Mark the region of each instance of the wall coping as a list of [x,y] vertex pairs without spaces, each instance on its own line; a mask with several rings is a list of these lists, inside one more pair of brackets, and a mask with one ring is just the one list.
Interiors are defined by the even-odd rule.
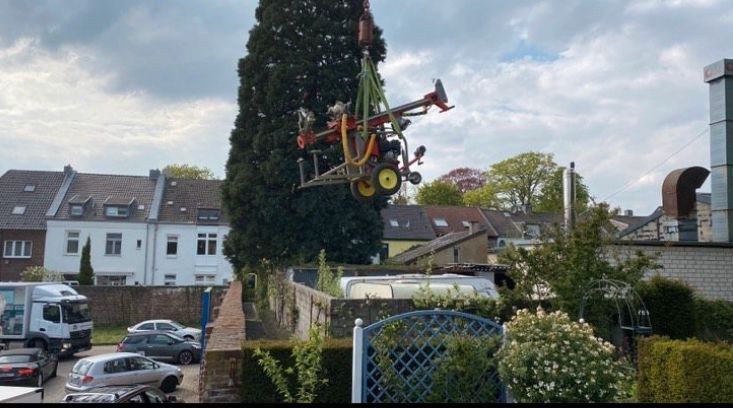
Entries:
[[220,306],[217,319],[214,323],[211,334],[206,346],[207,352],[212,351],[232,350],[233,349],[240,350],[241,344],[245,339],[245,318],[241,301],[242,285],[240,281],[232,281]]
[[688,241],[654,241],[650,240],[648,241],[615,241],[610,244],[613,246],[640,246],[663,247],[690,247],[713,248],[733,248],[733,242],[710,242]]

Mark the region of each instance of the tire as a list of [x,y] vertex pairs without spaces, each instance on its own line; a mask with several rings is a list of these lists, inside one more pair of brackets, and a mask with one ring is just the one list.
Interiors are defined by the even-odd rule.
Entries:
[[185,341],[186,340],[191,341],[195,340],[193,336],[189,335],[183,337]]
[[178,380],[174,377],[173,376],[169,376],[164,379],[162,383],[160,388],[164,393],[168,393],[173,392],[176,388],[178,384]]
[[402,178],[396,166],[388,163],[381,163],[372,170],[371,177],[371,181],[377,194],[389,196],[397,193],[400,189],[402,181]]
[[54,368],[53,372],[51,374],[50,378],[55,378],[57,376],[58,362],[59,361],[57,361]]
[[408,180],[411,184],[415,185],[420,184],[421,180],[422,182],[422,177],[420,173],[418,172],[410,172],[407,177]]
[[187,350],[185,350],[180,353],[179,354],[177,360],[181,365],[190,365],[193,360],[193,353]]
[[368,200],[372,198],[376,195],[376,191],[372,183],[368,180],[358,180],[351,183],[351,191],[353,196],[358,199],[362,201]]

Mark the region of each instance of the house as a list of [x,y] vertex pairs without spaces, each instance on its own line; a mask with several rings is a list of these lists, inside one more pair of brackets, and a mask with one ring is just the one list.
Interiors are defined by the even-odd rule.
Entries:
[[416,205],[389,205],[381,211],[381,216],[384,226],[383,234],[381,259],[391,258],[407,250],[419,245],[422,245],[436,238],[436,234],[432,227],[427,214],[422,206]]
[[439,267],[447,264],[460,263],[468,263],[485,264],[487,260],[487,246],[486,239],[487,233],[484,228],[471,226],[468,230],[457,232],[449,232],[423,245],[399,254],[389,260],[390,263],[409,265],[414,265],[422,267],[426,266],[431,256],[433,265]]
[[82,248],[89,237],[91,244],[91,260],[97,285],[129,285],[150,283],[149,268],[154,235],[149,221],[156,219],[162,188],[157,186],[162,180],[159,171],[151,171],[149,176],[135,176],[79,173],[72,170],[68,176],[70,182],[59,191],[53,206],[48,210],[45,255],[45,267],[62,273],[69,279],[79,272]]
[[[638,223],[620,231],[618,236],[620,240],[637,241],[680,241],[679,230],[679,226],[674,216],[665,215],[662,205],[651,214]],[[695,218],[697,226],[697,241],[702,242],[712,242],[711,193],[696,193],[694,208]]]
[[163,285],[226,284],[232,277],[232,267],[223,254],[223,243],[230,230],[226,214],[222,209],[221,192],[222,180],[199,180],[170,178],[160,175],[166,180],[155,231],[153,262],[150,284]]
[[28,266],[44,266],[44,250],[46,238],[46,224],[45,215],[64,179],[64,172],[9,170],[0,177],[0,243],[2,243],[2,257],[0,263],[0,281],[19,281],[21,272]]

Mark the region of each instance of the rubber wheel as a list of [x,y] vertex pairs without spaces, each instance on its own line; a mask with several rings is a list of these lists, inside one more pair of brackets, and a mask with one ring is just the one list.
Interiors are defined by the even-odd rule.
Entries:
[[371,180],[377,193],[381,195],[392,195],[396,193],[400,190],[402,179],[397,167],[391,164],[385,163],[381,163],[374,168],[371,176]]
[[376,195],[376,191],[371,182],[367,180],[359,180],[351,183],[351,189],[352,195],[356,198],[360,200],[367,200],[372,198]]
[[421,180],[422,182],[422,177],[420,173],[418,172],[410,172],[407,176],[408,181],[412,184],[415,185],[420,184]]
[[57,361],[54,368],[53,372],[51,374],[50,378],[55,378],[57,376],[58,362],[59,361]]
[[160,388],[164,393],[168,393],[173,392],[176,388],[178,384],[177,378],[170,376],[164,379]]
[[193,360],[193,355],[190,351],[184,350],[178,356],[178,362],[183,365],[187,365],[191,363]]

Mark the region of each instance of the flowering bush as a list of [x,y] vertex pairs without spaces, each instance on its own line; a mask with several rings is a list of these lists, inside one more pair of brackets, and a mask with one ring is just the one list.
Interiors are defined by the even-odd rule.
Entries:
[[513,319],[505,325],[506,340],[499,353],[499,373],[502,381],[519,402],[604,402],[628,398],[627,394],[633,379],[633,370],[627,362],[613,360],[613,345],[594,336],[592,327],[586,323],[573,322],[564,312],[546,313],[540,309],[535,313],[525,309],[517,312]]

